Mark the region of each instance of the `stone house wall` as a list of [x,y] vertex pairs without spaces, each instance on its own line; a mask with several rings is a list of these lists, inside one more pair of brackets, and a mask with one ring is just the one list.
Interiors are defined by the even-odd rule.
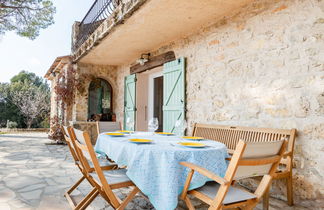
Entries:
[[[324,156],[324,30],[324,1],[312,0],[289,0],[285,1],[259,0],[237,11],[230,17],[225,17],[220,21],[209,26],[201,29],[196,33],[165,45],[156,50],[152,50],[152,55],[157,55],[173,49],[177,57],[187,57],[187,119],[190,125],[188,133],[192,132],[193,123],[203,123],[280,128],[298,128],[298,136],[295,148],[294,190],[296,202],[302,205],[324,207],[324,186],[323,182],[324,166],[321,162]],[[117,93],[115,111],[118,119],[122,120],[123,110],[123,77],[129,74],[129,64],[117,67],[116,85]],[[285,185],[277,182],[273,188],[276,197],[285,199]]]
[[116,121],[123,123],[123,105],[124,97],[123,93],[124,77],[129,74],[129,68],[124,68],[124,70],[119,67],[113,66],[98,65],[90,64],[79,63],[75,64],[74,68],[77,69],[77,73],[76,77],[79,84],[75,93],[75,100],[73,108],[73,114],[71,125],[76,128],[81,130],[85,130],[89,132],[91,139],[93,144],[95,144],[97,137],[96,122],[87,122],[88,112],[88,89],[91,81],[95,78],[100,78],[105,80],[109,82],[112,87],[113,95],[112,94],[113,106],[113,111],[116,115]]
[[75,93],[75,101],[73,109],[73,116],[72,118],[74,122],[79,121],[87,121],[88,113],[88,92],[89,86],[91,81],[96,78],[100,78],[105,80],[109,82],[112,87],[113,91],[113,113],[117,105],[116,96],[120,95],[116,91],[118,86],[116,81],[117,75],[117,68],[114,66],[110,66],[98,65],[78,63],[74,65],[74,68],[77,69],[77,73],[76,77],[78,82],[77,89]]

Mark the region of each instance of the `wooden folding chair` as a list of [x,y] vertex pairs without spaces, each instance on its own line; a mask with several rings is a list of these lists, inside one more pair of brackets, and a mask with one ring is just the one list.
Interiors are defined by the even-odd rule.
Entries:
[[97,131],[98,135],[101,133],[105,132],[109,132],[114,131],[121,130],[121,126],[120,122],[108,122],[102,121],[98,121],[96,122],[97,126]]
[[[253,209],[268,189],[274,176],[279,163],[284,153],[287,142],[283,140],[270,142],[245,142],[240,140],[234,152],[233,156],[229,159],[230,162],[224,178],[218,176],[205,169],[191,163],[185,162],[181,162],[180,164],[191,169],[188,175],[181,197],[185,202],[190,210],[195,209],[187,195],[190,194],[210,205],[209,210],[216,210],[230,208]],[[251,177],[253,176],[263,176],[262,180],[254,193],[235,187],[231,184],[236,180]],[[194,172],[197,172],[213,180],[213,182],[209,182],[202,187],[197,189],[188,191]]]
[[[96,156],[88,133],[79,130],[73,129],[77,141],[75,141],[79,154],[80,154],[81,162],[86,165],[88,160],[85,155],[90,155],[90,160],[94,166],[94,171],[89,173],[89,177],[95,184],[97,190],[97,194],[100,193],[108,202],[114,209],[123,210],[127,205],[134,197],[140,190],[135,185],[128,177],[126,174],[127,170],[125,169],[120,169],[104,171],[100,166],[99,162]],[[123,201],[115,195],[115,193],[111,190],[127,187],[131,187],[131,186],[135,187]]]
[[[97,121],[97,123],[96,121],[97,129],[98,137],[101,133],[106,132],[111,132],[119,130],[121,130],[121,126],[120,122],[111,122],[107,121],[109,122],[103,121]],[[112,159],[107,156],[107,158],[109,161],[114,162]]]
[[[91,195],[85,197],[80,203],[76,204],[73,200],[71,196],[72,192],[86,179],[88,180],[90,184],[94,187],[94,184],[91,179],[88,179],[87,174],[87,170],[90,171],[94,171],[93,166],[92,168],[89,164],[89,168],[87,169],[81,164],[80,159],[76,150],[75,144],[74,142],[73,133],[71,133],[70,127],[62,126],[61,125],[61,129],[63,133],[65,139],[67,143],[72,156],[76,166],[77,166],[82,174],[82,176],[71,188],[66,191],[64,195],[68,201],[72,209],[83,209],[87,207],[90,203],[89,201],[89,197],[93,194],[89,194]],[[103,168],[107,170],[117,168],[116,164],[112,164],[107,161],[106,160],[104,164],[102,161],[101,165]]]
[[[240,139],[247,140],[254,142],[262,142],[275,141],[279,139],[287,139],[288,141],[287,149],[280,163],[280,166],[277,170],[275,175],[272,179],[284,179],[286,182],[287,198],[287,202],[289,206],[293,206],[293,179],[292,175],[293,163],[293,158],[295,141],[297,136],[297,129],[280,129],[266,128],[250,127],[227,125],[219,125],[205,124],[195,123],[193,131],[193,136],[197,136],[212,140],[218,141],[226,145],[229,153],[233,153],[237,144]],[[264,195],[263,204],[263,210],[269,210],[269,192]]]

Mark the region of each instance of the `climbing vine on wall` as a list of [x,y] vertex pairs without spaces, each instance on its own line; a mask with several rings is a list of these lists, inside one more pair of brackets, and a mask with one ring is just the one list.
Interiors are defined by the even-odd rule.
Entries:
[[96,78],[93,75],[85,73],[77,76],[76,71],[71,65],[66,71],[61,71],[59,74],[55,76],[57,81],[54,90],[56,96],[55,101],[59,110],[59,114],[55,116],[51,119],[51,133],[49,134],[49,138],[60,142],[64,140],[64,138],[61,130],[60,125],[64,124],[65,118],[65,114],[68,108],[74,104],[75,93],[77,93],[84,96],[87,92],[87,84]]
[[76,72],[71,65],[69,68],[65,71],[61,71],[57,76],[56,74],[56,79],[57,81],[54,90],[56,97],[55,96],[55,101],[59,110],[58,116],[54,116],[51,120],[51,132],[49,136],[49,138],[50,138],[57,141],[63,141],[63,135],[60,126],[64,123],[65,119],[65,111],[66,113],[68,107],[74,104],[74,100],[75,88],[77,84],[76,76]]
[[56,92],[56,96],[55,100],[57,101],[61,101],[61,108],[64,109],[68,106],[72,105],[74,101],[74,95],[75,91],[74,91],[77,84],[78,83],[75,76],[76,72],[71,66],[66,72],[64,71],[59,73],[59,75],[57,77],[58,82],[54,88],[55,94]]

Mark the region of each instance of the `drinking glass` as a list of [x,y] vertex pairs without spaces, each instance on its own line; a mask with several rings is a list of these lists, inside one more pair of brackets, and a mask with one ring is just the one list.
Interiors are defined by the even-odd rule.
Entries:
[[177,120],[175,123],[175,129],[176,135],[180,136],[185,134],[185,131],[187,127],[187,123],[186,120],[182,119],[184,120]]
[[134,120],[132,119],[133,118],[127,117],[126,121],[127,129],[131,130],[132,132],[134,129]]
[[149,120],[148,124],[148,128],[149,132],[155,132],[159,127],[159,125],[158,118],[153,118]]

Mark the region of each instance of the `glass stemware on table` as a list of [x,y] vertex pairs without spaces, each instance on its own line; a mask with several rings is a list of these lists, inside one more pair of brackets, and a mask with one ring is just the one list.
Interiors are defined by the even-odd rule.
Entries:
[[174,128],[175,133],[177,136],[181,136],[185,135],[185,131],[187,128],[187,123],[185,119],[181,120],[177,120],[175,123],[175,130]]
[[148,125],[148,131],[152,133],[154,133],[159,127],[159,125],[158,118],[153,118],[149,120]]
[[134,120],[132,118],[128,117],[127,116],[126,123],[127,129],[126,130],[134,131]]

